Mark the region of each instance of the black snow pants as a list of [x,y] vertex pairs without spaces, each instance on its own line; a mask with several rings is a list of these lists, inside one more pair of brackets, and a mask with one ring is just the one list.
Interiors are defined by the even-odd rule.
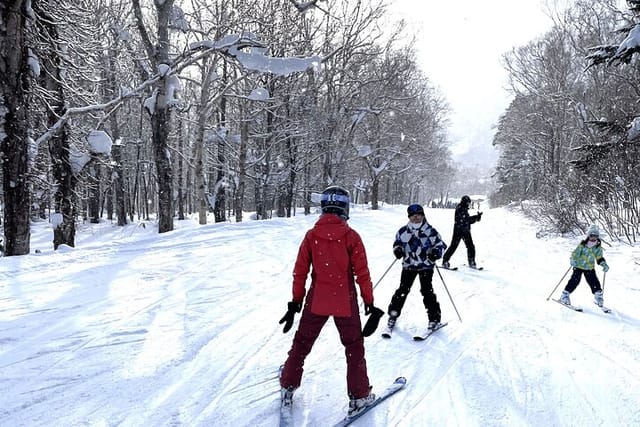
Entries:
[[420,291],[423,297],[423,303],[427,311],[429,321],[441,322],[441,312],[437,297],[433,290],[432,281],[434,270],[430,269],[420,271],[416,270],[403,269],[401,274],[400,285],[392,297],[388,310],[389,317],[399,317],[407,297],[416,278],[419,274],[420,286]]

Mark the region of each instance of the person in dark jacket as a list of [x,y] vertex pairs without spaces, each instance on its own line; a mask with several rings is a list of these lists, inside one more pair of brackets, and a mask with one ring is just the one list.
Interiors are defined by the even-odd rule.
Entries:
[[[349,415],[354,415],[376,400],[368,380],[363,336],[361,329],[355,281],[358,285],[367,315],[380,310],[374,306],[373,289],[364,245],[359,234],[347,224],[349,212],[349,192],[338,186],[331,186],[324,190],[321,200],[322,214],[312,229],[307,232],[300,246],[293,272],[292,301],[288,303],[288,311],[279,323],[285,323],[283,333],[289,332],[295,313],[302,309],[302,315],[289,352],[280,374],[281,396],[284,405],[291,405],[294,390],[300,386],[304,362],[328,318],[332,316],[345,350],[347,365],[347,388],[349,396]],[[312,266],[310,290],[306,293],[305,282]]]
[[397,319],[400,315],[415,278],[419,276],[423,301],[429,321],[428,329],[438,329],[441,319],[441,312],[437,297],[433,290],[432,281],[435,263],[441,256],[446,246],[436,229],[431,226],[426,220],[423,207],[418,204],[412,204],[407,209],[409,223],[398,230],[393,245],[393,252],[397,259],[402,259],[402,270],[399,286],[392,297],[388,310],[389,317],[387,327],[381,336],[389,339]]
[[475,215],[470,216],[468,212],[471,202],[469,195],[464,195],[455,210],[453,235],[451,243],[442,258],[442,266],[445,268],[450,268],[449,261],[455,252],[461,240],[464,242],[467,250],[468,265],[473,268],[477,267],[475,259],[476,253],[475,246],[471,234],[471,224],[481,221],[482,212],[479,212]]

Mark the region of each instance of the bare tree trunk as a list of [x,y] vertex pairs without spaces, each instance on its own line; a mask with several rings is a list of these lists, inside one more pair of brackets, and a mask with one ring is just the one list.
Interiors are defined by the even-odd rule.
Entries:
[[193,149],[194,175],[194,184],[196,199],[196,206],[198,214],[199,224],[203,225],[207,224],[207,215],[209,203],[207,198],[206,189],[205,169],[204,166],[207,162],[207,153],[204,148],[205,144],[205,130],[211,109],[207,101],[210,93],[211,81],[209,77],[212,72],[208,63],[206,61],[202,70],[204,76],[207,76],[203,80],[200,92],[200,101],[198,111],[198,117],[195,141]]
[[204,138],[204,131],[205,125],[203,121],[199,121],[198,126],[196,140],[194,146],[194,162],[195,166],[194,171],[194,185],[196,193],[196,199],[198,216],[200,225],[204,225],[207,224],[207,208],[208,204],[206,196],[205,185],[204,165],[205,161]]
[[[55,225],[54,230],[53,242],[54,250],[63,244],[71,247],[75,247],[75,235],[76,231],[75,224],[77,212],[76,200],[77,178],[71,166],[70,155],[70,144],[67,125],[65,125],[49,140],[49,149],[52,165],[52,171],[56,184],[56,192],[54,196],[54,212],[61,214],[61,220]],[[53,44],[49,47],[50,55],[43,62],[44,67],[47,71],[44,75],[44,85],[54,98],[49,101],[51,107],[47,113],[48,126],[53,126],[66,110],[65,96],[62,77],[63,71],[57,45]],[[58,41],[59,35],[54,18],[42,20],[43,31],[47,33],[47,40]],[[46,15],[46,11],[36,8],[40,5],[36,2],[34,6],[39,14]]]
[[112,146],[112,157],[115,163],[113,172],[114,176],[112,185],[115,193],[115,208],[118,221],[117,222],[118,226],[123,226],[127,224],[126,213],[125,194],[122,163],[122,154],[123,146],[120,142],[120,139],[116,139],[116,143]]
[[[184,164],[184,160],[182,156],[180,156],[178,162],[178,170],[177,177],[178,193],[177,197],[178,211],[178,220],[185,220],[184,203],[184,197],[183,184],[184,180],[183,176]],[[184,121],[180,121],[180,132],[178,144],[180,153],[184,153]]]
[[54,229],[54,235],[53,242],[54,250],[63,244],[73,247],[75,246],[75,229],[76,207],[74,200],[74,191],[77,184],[77,180],[68,161],[68,139],[65,131],[62,134],[51,139],[49,143],[49,149],[51,154],[53,165],[53,174],[56,181],[58,183],[56,192],[54,196],[54,211],[62,215],[62,220]]
[[[157,105],[151,119],[152,123],[152,138],[154,159],[156,167],[158,191],[158,218],[159,234],[173,230],[173,217],[174,213],[172,199],[172,165],[169,150],[168,138],[170,129],[170,112],[166,106]],[[164,98],[164,78],[155,86],[158,93],[158,98]]]
[[[220,101],[219,113],[220,112],[217,140],[218,144],[217,149],[218,170],[214,187],[215,195],[214,217],[216,223],[226,221],[225,209],[226,207],[226,189],[224,184],[225,176],[225,166],[227,162],[225,154],[226,150],[226,137],[228,130],[226,129],[227,97],[223,95]],[[226,62],[223,66],[223,82],[226,83],[227,79],[227,69]]]
[[[114,141],[111,151],[111,156],[113,161],[113,165],[111,173],[109,197],[111,203],[115,200],[115,213],[117,217],[117,226],[125,226],[127,222],[126,213],[126,208],[125,187],[123,171],[123,151],[124,147],[122,143],[117,111],[110,115],[110,119],[111,135]],[[113,95],[117,93],[117,87],[114,74],[111,70],[117,54],[114,48],[104,60],[107,64],[106,68],[103,72],[108,85],[109,93]],[[109,219],[112,219],[113,206],[109,210]]]
[[[168,76],[163,76],[154,84],[155,104],[151,116],[153,154],[156,168],[158,192],[158,232],[162,233],[173,230],[173,217],[174,213],[173,204],[172,166],[168,141],[171,116],[166,97],[166,87]],[[167,66],[171,63],[169,56],[169,20],[174,2],[173,0],[158,1],[154,2],[157,14],[157,39],[155,43],[151,41],[144,25],[144,20],[139,0],[132,0],[139,30],[143,39],[147,53],[156,71],[161,63]]]
[[379,200],[379,176],[376,176],[371,183],[370,195],[371,197],[371,209],[374,210],[378,210],[379,208],[378,202]]
[[236,218],[236,222],[242,222],[243,216],[243,202],[246,184],[246,167],[247,151],[249,136],[249,124],[247,119],[245,116],[245,106],[241,100],[239,107],[239,115],[241,119],[240,130],[240,142],[237,177],[237,188],[235,194],[234,207]]
[[28,175],[28,159],[29,125],[28,117],[29,103],[27,96],[30,90],[29,69],[27,64],[26,21],[27,13],[25,9],[28,1],[20,0],[3,0],[0,4],[0,37],[0,105],[0,123],[4,129],[5,135],[0,142],[1,159],[3,163],[4,218],[5,256],[29,254],[30,248],[30,199]]
[[98,155],[94,153],[91,154],[92,159],[88,165],[88,179],[87,183],[88,191],[88,216],[90,223],[99,223],[100,215],[100,190],[101,168]]

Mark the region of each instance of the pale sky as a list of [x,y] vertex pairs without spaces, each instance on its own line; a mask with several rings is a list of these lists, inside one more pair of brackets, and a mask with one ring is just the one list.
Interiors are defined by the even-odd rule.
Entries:
[[485,144],[490,146],[495,131],[492,127],[510,102],[511,96],[505,89],[507,73],[501,66],[501,56],[515,46],[521,46],[543,34],[551,28],[551,20],[545,13],[544,0],[490,0],[486,1],[470,0],[443,1],[427,0],[391,0],[393,10],[406,20],[412,33],[416,33],[418,40],[417,46],[420,64],[432,83],[440,89],[452,108],[450,136],[454,143],[453,154],[462,154],[472,145]]

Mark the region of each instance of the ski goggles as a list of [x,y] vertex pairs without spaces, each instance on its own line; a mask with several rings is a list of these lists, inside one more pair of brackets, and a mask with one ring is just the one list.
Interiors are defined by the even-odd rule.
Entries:
[[322,194],[321,199],[322,202],[340,202],[348,204],[349,202],[349,197],[345,195],[337,194],[334,193],[330,194]]

